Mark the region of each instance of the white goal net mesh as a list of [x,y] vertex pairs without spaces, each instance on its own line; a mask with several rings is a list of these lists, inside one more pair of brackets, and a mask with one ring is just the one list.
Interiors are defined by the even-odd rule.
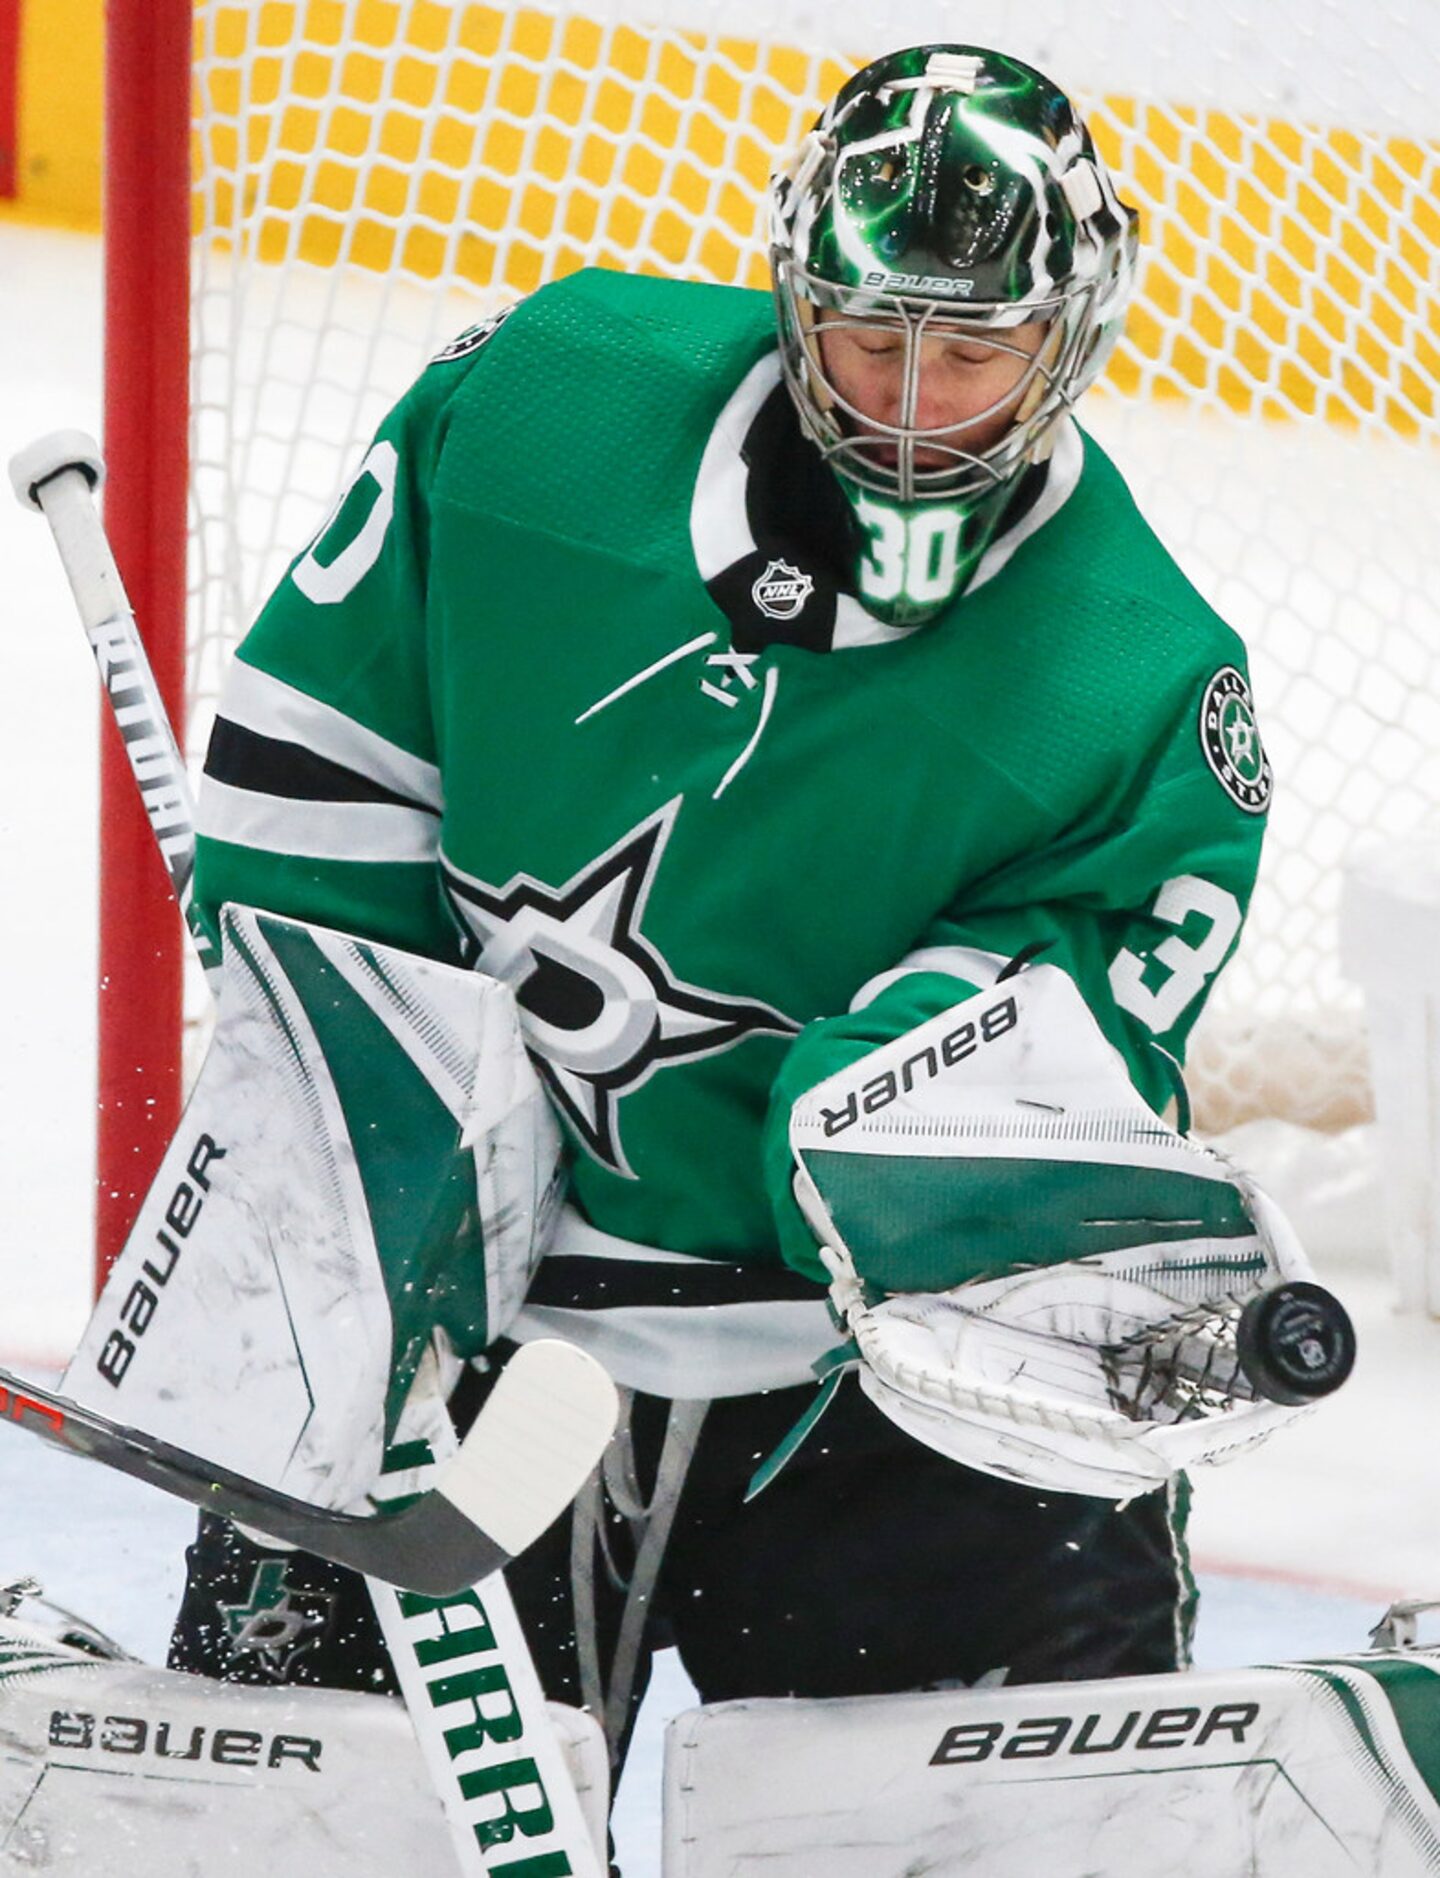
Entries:
[[203,741],[223,660],[292,554],[312,535],[382,412],[439,344],[482,312],[586,264],[763,286],[761,204],[767,175],[851,68],[900,42],[1001,40],[1073,92],[1142,224],[1145,260],[1137,303],[1108,378],[1082,410],[1188,575],[1250,642],[1256,698],[1279,782],[1271,836],[1247,934],[1198,1031],[1191,1064],[1198,1122],[1213,1130],[1261,1113],[1337,1128],[1369,1112],[1358,993],[1341,980],[1335,942],[1341,864],[1360,841],[1419,827],[1440,802],[1440,458],[1436,443],[1440,352],[1440,16],[1400,0],[1271,0],[1259,13],[1193,0],[1040,0],[1012,14],[955,2],[907,7],[903,26],[856,8],[644,0],[648,24],[604,1],[572,11],[419,0],[197,0],[191,741]]

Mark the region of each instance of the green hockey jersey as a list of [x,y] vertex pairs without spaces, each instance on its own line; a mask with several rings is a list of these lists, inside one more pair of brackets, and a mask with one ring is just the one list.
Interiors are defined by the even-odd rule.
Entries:
[[[197,895],[211,912],[229,898],[477,966],[514,987],[537,1066],[573,1141],[572,1206],[600,1246],[645,1248],[651,1289],[594,1256],[540,1275],[567,1309],[797,1298],[822,1274],[790,1196],[784,1122],[794,1096],[853,1057],[966,996],[1028,947],[1071,974],[1148,1102],[1166,1107],[1193,1020],[1237,938],[1255,872],[1269,787],[1237,638],[1190,587],[1143,521],[1111,463],[1072,423],[959,600],[909,631],[872,619],[848,584],[833,482],[788,412],[766,295],[595,271],[553,285],[446,349],[387,418],[332,518],[287,574],[242,647],[220,710],[202,793]],[[943,515],[879,524],[866,550],[873,582],[922,584],[943,546]]]

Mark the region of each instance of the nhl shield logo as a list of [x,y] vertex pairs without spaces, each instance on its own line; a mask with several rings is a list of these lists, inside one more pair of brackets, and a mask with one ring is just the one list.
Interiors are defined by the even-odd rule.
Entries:
[[752,597],[759,610],[769,618],[779,621],[791,621],[801,612],[814,590],[812,577],[783,560],[772,559],[753,585]]

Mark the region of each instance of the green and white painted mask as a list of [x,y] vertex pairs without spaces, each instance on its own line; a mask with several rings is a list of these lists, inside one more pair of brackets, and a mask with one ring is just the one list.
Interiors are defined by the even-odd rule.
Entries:
[[[771,189],[771,259],[784,373],[803,428],[835,472],[861,527],[856,585],[869,611],[902,625],[928,618],[964,590],[1028,469],[1048,456],[1058,424],[1104,366],[1119,335],[1134,275],[1137,215],[1121,201],[1069,99],[1043,76],[1019,61],[972,46],[928,45],[897,52],[864,68],[843,87]],[[930,390],[932,369],[983,370],[1001,393],[955,410]],[[883,402],[858,400],[855,375],[841,367],[857,348],[888,352],[889,389]]]

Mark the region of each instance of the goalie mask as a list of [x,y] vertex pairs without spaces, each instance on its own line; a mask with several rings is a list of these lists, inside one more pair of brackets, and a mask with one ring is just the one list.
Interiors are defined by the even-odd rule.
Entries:
[[[858,590],[871,613],[901,625],[929,618],[965,588],[1030,468],[1048,458],[1060,420],[1103,369],[1120,331],[1135,269],[1136,214],[1122,202],[1068,98],[1032,67],[992,52],[961,46],[923,46],[892,54],[862,69],[843,87],[772,188],[769,241],[784,373],[803,428],[837,476],[859,525]],[[847,346],[888,353],[883,409],[869,396],[863,409],[842,363]],[[925,374],[972,371],[985,397],[957,420],[921,388]]]

